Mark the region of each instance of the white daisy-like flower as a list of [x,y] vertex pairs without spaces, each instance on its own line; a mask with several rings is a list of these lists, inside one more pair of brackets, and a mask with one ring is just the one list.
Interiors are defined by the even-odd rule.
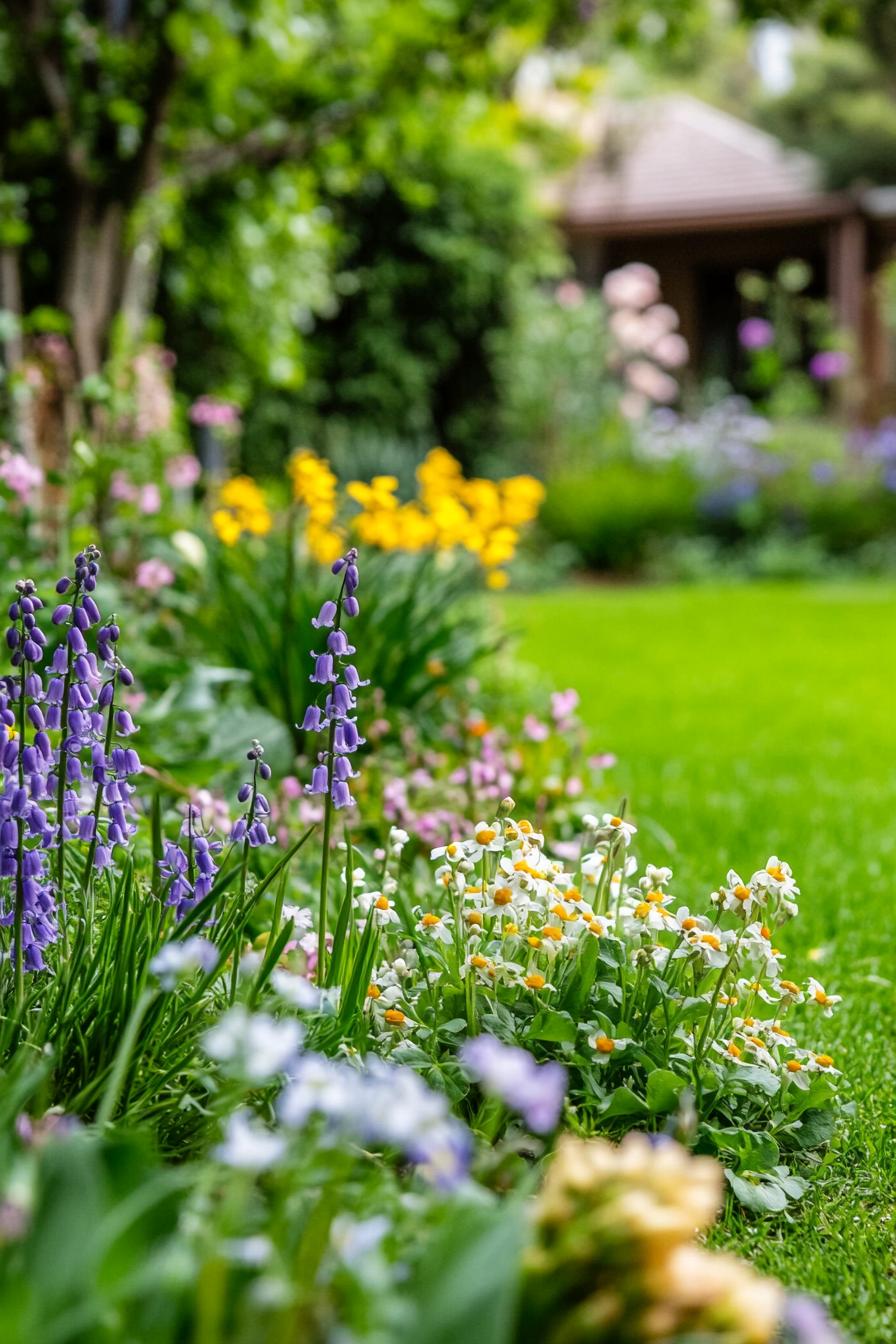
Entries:
[[842,995],[828,995],[822,985],[815,979],[810,977],[808,984],[806,996],[808,1001],[816,1004],[821,1008],[824,1016],[829,1017],[833,1015],[834,1008],[842,1001]]
[[628,846],[637,831],[637,827],[620,816],[609,813],[604,813],[601,818],[601,825],[622,838],[624,844]]

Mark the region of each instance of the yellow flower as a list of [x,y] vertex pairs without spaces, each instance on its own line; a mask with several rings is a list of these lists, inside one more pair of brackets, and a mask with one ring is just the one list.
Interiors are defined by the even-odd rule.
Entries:
[[229,546],[234,546],[244,532],[259,536],[265,536],[272,528],[273,520],[262,493],[256,482],[247,476],[237,476],[225,483],[219,493],[219,507],[212,512],[211,521],[213,529],[220,540]]

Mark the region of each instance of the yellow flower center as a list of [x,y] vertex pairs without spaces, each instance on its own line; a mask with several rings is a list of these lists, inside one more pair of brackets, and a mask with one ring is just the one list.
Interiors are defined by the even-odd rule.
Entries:
[[822,989],[817,989],[814,996],[816,1002],[821,1005],[826,1005],[830,1001],[828,996]]
[[716,951],[721,950],[721,941],[717,935],[710,933],[702,933],[699,937],[699,941],[707,945]]
[[485,969],[489,964],[488,958],[480,954],[476,954],[470,958],[470,964],[477,969]]
[[606,1036],[601,1036],[596,1039],[594,1043],[594,1047],[599,1053],[606,1054],[611,1054],[616,1048],[615,1042],[610,1038]]
[[545,926],[541,931],[542,937],[547,938],[553,941],[560,941],[563,937],[563,933],[561,928],[553,926]]
[[388,910],[390,906],[389,900],[384,896],[379,896],[375,902],[375,907],[379,910]]
[[545,977],[538,973],[533,972],[526,976],[524,984],[528,987],[537,990],[543,988],[546,982]]
[[483,917],[481,912],[476,910],[466,912],[464,917],[467,923],[474,926],[481,927],[483,922]]
[[616,828],[620,827],[623,823],[621,818],[617,816],[612,816],[609,820],[609,826]]
[[634,916],[639,919],[643,919],[647,918],[651,910],[651,905],[647,900],[637,905],[634,911]]
[[425,913],[421,919],[421,924],[425,927],[433,927],[441,923],[440,917],[433,913]]
[[646,900],[651,903],[657,903],[661,902],[665,899],[665,895],[662,891],[656,890],[650,890],[646,896]]
[[681,927],[683,930],[688,931],[695,929],[698,925],[697,919],[689,916],[682,920]]
[[793,982],[788,980],[779,981],[780,988],[790,995],[798,995],[800,992],[800,987]]
[[405,1014],[400,1010],[394,1009],[387,1009],[384,1015],[385,1022],[390,1025],[402,1025],[405,1021]]
[[483,845],[487,845],[493,842],[496,837],[496,831],[491,828],[485,828],[476,832],[476,840]]
[[513,893],[511,889],[506,887],[496,889],[494,896],[494,905],[503,906],[510,904],[513,899]]
[[378,999],[381,995],[381,991],[379,987],[373,983],[369,983],[367,990],[367,997],[373,999]]
[[509,922],[504,927],[503,932],[503,936],[508,937],[517,935],[519,932],[519,927],[516,923]]
[[528,820],[524,819],[517,823],[519,831],[527,835],[533,833],[533,826]]
[[775,880],[781,882],[786,881],[786,874],[781,865],[768,865],[766,870],[771,877]]
[[529,946],[536,949],[542,946],[542,939],[533,935],[529,935],[526,940]]
[[734,1058],[740,1058],[742,1054],[741,1050],[734,1041],[728,1042],[727,1053]]
[[792,1059],[787,1062],[786,1067],[789,1072],[795,1073],[802,1070],[802,1065],[800,1061]]
[[815,1062],[820,1066],[826,1068],[832,1067],[834,1064],[834,1059],[830,1055],[824,1054],[815,1055]]
[[733,889],[733,894],[739,901],[744,902],[749,899],[752,893],[750,888],[742,884],[738,884]]

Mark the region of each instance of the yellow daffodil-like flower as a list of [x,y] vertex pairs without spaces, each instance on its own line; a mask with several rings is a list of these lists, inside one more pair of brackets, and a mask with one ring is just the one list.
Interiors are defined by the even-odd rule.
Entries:
[[[507,566],[516,554],[521,528],[534,519],[544,496],[544,488],[534,477],[522,475],[498,481],[465,477],[459,462],[442,447],[433,448],[417,469],[417,498],[401,501],[398,477],[385,474],[349,482],[341,499],[337,477],[327,462],[309,449],[297,449],[287,465],[295,502],[306,510],[304,538],[310,554],[321,563],[330,563],[345,550],[347,539],[341,509],[345,499],[358,507],[349,525],[363,545],[386,551],[410,552],[464,550],[480,562],[488,587],[499,591],[508,585]],[[233,519],[217,515],[212,522],[219,537],[233,545],[246,527],[236,528]]]
[[336,523],[338,507],[338,479],[327,462],[308,449],[299,449],[290,458],[287,468],[293,487],[293,497],[296,503],[304,506],[307,512],[305,540],[312,557],[321,564],[330,564],[344,552],[346,545],[344,533]]
[[244,533],[262,537],[271,531],[273,520],[260,488],[251,477],[241,475],[233,478],[224,484],[219,493],[219,507],[212,512],[211,521],[213,529],[220,540],[227,546],[234,546]]

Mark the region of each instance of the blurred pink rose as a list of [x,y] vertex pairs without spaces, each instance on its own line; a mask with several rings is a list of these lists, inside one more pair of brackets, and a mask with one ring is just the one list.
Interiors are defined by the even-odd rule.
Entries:
[[135,570],[135,587],[150,592],[156,592],[162,588],[171,585],[174,581],[175,575],[172,569],[162,560],[152,557],[140,562]]
[[602,290],[605,301],[612,307],[643,309],[656,302],[660,296],[659,276],[655,269],[643,263],[633,262],[606,274],[602,284]]
[[191,453],[177,455],[168,460],[164,469],[166,483],[174,489],[191,489],[197,482],[201,474],[201,466],[198,459]]
[[625,369],[625,376],[631,388],[656,403],[665,403],[672,402],[677,398],[679,391],[678,384],[669,375],[647,360],[634,360]]
[[680,368],[687,364],[689,356],[689,347],[684,337],[675,332],[668,332],[660,337],[653,345],[650,353],[660,364],[667,368]]

